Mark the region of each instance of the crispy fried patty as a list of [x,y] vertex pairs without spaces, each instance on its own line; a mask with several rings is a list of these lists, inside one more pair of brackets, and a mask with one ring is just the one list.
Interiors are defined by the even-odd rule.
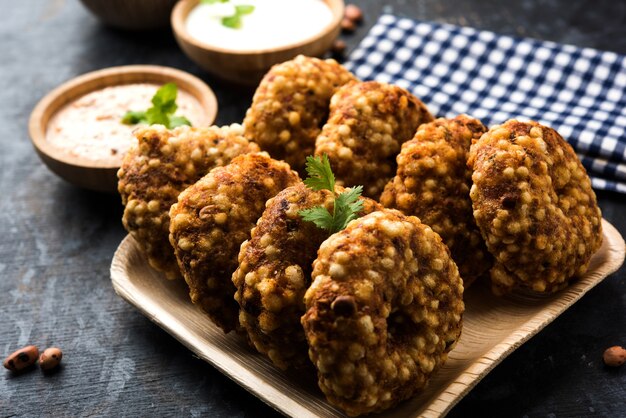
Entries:
[[285,160],[294,169],[304,175],[305,157],[313,154],[316,138],[328,116],[330,99],[339,86],[356,79],[353,75],[333,59],[323,60],[300,55],[294,59],[274,66],[264,77],[257,89],[253,98],[253,102],[244,119],[245,135],[249,140],[257,142],[263,150],[269,152],[272,157]]
[[333,235],[322,244],[313,267],[313,282],[305,295],[306,314],[301,319],[310,348],[309,355],[318,372],[318,383],[330,403],[353,415],[382,411],[415,394],[426,386],[429,378],[445,361],[449,352],[460,336],[463,310],[463,285],[455,264],[438,234],[414,217],[408,217],[395,210],[382,209],[351,222],[346,229]]
[[[232,277],[237,290],[235,298],[240,305],[240,323],[246,330],[251,341],[259,352],[266,354],[277,366],[284,369],[290,367],[297,368],[309,363],[305,338],[300,319],[304,311],[303,296],[311,281],[312,263],[316,257],[319,246],[328,236],[328,232],[301,218],[299,211],[316,206],[323,206],[332,212],[334,197],[329,190],[314,191],[301,183],[284,190],[267,202],[267,207],[252,232],[250,240],[242,245],[239,257],[239,268]],[[364,198],[363,215],[381,207],[370,199]]]
[[553,292],[567,285],[567,281],[586,272],[591,257],[602,243],[601,214],[587,173],[571,147],[556,131],[539,123],[510,120],[502,125],[493,127],[472,145],[468,163],[473,170],[471,196],[476,221],[491,253],[497,259],[490,272],[494,293],[502,294],[517,286],[529,288],[538,292]]
[[387,184],[380,200],[385,207],[395,208],[407,215],[414,215],[440,235],[445,243],[450,249],[466,287],[490,268],[492,260],[473,217],[472,202],[469,196],[472,171],[466,166],[471,142],[478,139],[487,129],[479,120],[462,115],[452,119],[439,119],[420,126],[414,138],[402,145],[402,149],[397,158],[398,167],[395,178]]
[[299,177],[286,163],[272,159],[265,153],[253,153],[234,158],[230,164],[213,169],[204,177],[179,195],[178,202],[171,207],[169,240],[174,249],[180,268],[189,287],[191,300],[200,305],[213,321],[226,332],[238,328],[238,306],[233,298],[235,291],[231,277],[237,266],[237,256],[242,242],[249,238],[250,232],[263,211],[266,201],[288,186],[299,182]]
[[363,185],[366,196],[378,199],[386,184],[396,173],[396,157],[401,147],[402,143],[412,138],[418,126],[433,119],[424,104],[409,92],[399,87],[374,81],[350,83],[340,88],[331,100],[329,117],[316,141],[315,150],[316,155],[328,155],[339,185],[348,186]]

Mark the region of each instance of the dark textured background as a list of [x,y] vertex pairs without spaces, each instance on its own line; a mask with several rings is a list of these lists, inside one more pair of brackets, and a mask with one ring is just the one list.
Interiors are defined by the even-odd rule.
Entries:
[[[37,158],[26,134],[29,113],[40,98],[57,85],[81,73],[114,65],[148,63],[177,67],[202,77],[216,92],[220,106],[218,124],[241,121],[253,91],[227,85],[206,75],[179,51],[169,31],[145,34],[119,32],[102,26],[74,0],[3,0],[0,15],[0,294],[0,356],[27,344],[58,345],[65,351],[64,367],[55,375],[43,376],[37,369],[17,377],[0,370],[0,417],[19,416],[236,416],[274,416],[278,414],[205,363],[115,295],[110,284],[109,267],[112,254],[125,233],[121,225],[120,198],[79,190],[55,177]],[[626,343],[626,284],[624,268],[620,269],[497,367],[451,412],[451,417],[499,417],[520,416],[537,417],[626,416],[626,369],[607,370],[600,359],[606,346]],[[501,33],[533,37],[626,53],[626,3],[622,0],[549,0],[539,1],[461,0],[389,1],[359,1],[367,20],[354,35],[344,37],[352,49],[383,10],[405,16],[471,26]],[[626,234],[626,197],[600,192],[599,199],[605,217]]]

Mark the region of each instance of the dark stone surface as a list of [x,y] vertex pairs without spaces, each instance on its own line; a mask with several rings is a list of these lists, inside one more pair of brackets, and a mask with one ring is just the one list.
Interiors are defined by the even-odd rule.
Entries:
[[[0,98],[1,149],[0,158],[0,355],[4,356],[25,344],[56,345],[64,350],[63,368],[57,373],[46,377],[36,370],[15,377],[5,371],[0,377],[0,417],[19,416],[277,416],[275,412],[201,360],[113,293],[108,268],[114,250],[125,234],[120,222],[121,208],[118,196],[100,195],[75,188],[51,174],[35,155],[27,135],[28,115],[38,100],[52,88],[81,73],[115,65],[146,63],[174,66],[202,77],[216,92],[220,105],[218,124],[241,121],[254,91],[225,84],[205,74],[182,54],[168,31],[141,34],[115,31],[102,26],[75,0],[24,0],[4,3],[0,17]],[[626,369],[608,370],[602,365],[601,354],[607,346],[626,343],[626,281],[623,267],[503,362],[452,410],[451,417],[495,417],[522,416],[537,417],[626,416]],[[362,5],[367,19],[355,34],[345,38],[351,50],[383,10],[410,17],[472,26],[502,33],[527,36],[626,53],[626,4],[622,1],[600,0],[519,0],[515,1],[481,0],[399,0],[384,2],[372,0],[356,2]],[[626,196],[599,193],[604,216],[624,234],[626,230]]]

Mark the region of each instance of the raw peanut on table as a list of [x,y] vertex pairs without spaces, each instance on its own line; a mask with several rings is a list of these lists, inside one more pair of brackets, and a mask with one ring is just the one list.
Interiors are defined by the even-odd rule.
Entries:
[[59,348],[55,347],[51,347],[44,350],[41,354],[39,358],[39,364],[41,369],[45,371],[53,369],[57,367],[60,363],[62,359],[63,353]]
[[605,350],[603,357],[604,362],[607,366],[614,367],[618,367],[623,365],[626,361],[626,349],[620,346],[613,346]]
[[36,362],[39,355],[39,351],[37,347],[33,345],[30,345],[17,350],[10,355],[5,359],[3,363],[4,367],[14,372],[19,372],[30,366]]
[[333,54],[337,56],[343,56],[347,47],[346,43],[344,41],[340,40],[335,40],[332,45],[331,49]]
[[361,22],[363,19],[363,14],[360,8],[357,6],[353,4],[348,4],[345,9],[344,16],[348,19],[356,23]]
[[341,22],[341,27],[342,31],[347,32],[353,32],[356,30],[356,26],[354,22],[351,20],[347,18],[343,18]]

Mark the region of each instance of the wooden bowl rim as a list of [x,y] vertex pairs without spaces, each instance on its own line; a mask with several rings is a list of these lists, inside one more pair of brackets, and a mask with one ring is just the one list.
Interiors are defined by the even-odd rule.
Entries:
[[[119,0],[115,2],[110,0],[106,1],[100,0],[80,0],[80,2],[86,10],[104,24],[108,26],[125,30],[136,31],[152,30],[156,29],[169,27],[171,12],[173,8],[178,0],[163,0],[159,1],[151,0]],[[108,8],[108,12],[103,12],[103,7]],[[153,12],[146,16],[146,10]]]
[[[170,80],[177,83],[179,88],[190,94],[200,102],[205,117],[203,125],[209,125],[213,123],[217,114],[218,106],[216,96],[210,87],[199,78],[184,71],[169,67],[154,65],[128,65],[107,68],[86,73],[71,79],[56,87],[42,98],[36,105],[31,113],[28,126],[30,139],[37,151],[60,163],[78,168],[91,169],[117,169],[121,164],[104,161],[96,161],[70,155],[65,151],[50,144],[46,139],[46,133],[49,121],[63,106],[86,94],[106,87],[144,82],[159,83],[152,78],[161,78],[165,81]],[[138,77],[145,75],[152,77],[147,80],[131,80],[123,81],[116,79],[107,80],[110,76],[132,75]],[[103,84],[82,90],[79,88],[98,80],[103,80]],[[43,120],[47,114],[47,120]]]
[[202,42],[188,34],[185,25],[186,18],[193,8],[198,5],[200,0],[180,0],[173,8],[171,16],[171,26],[176,36],[184,42],[192,45],[199,49],[226,54],[241,56],[249,56],[271,54],[287,50],[298,48],[312,43],[326,36],[339,26],[343,18],[345,6],[344,0],[323,0],[328,6],[333,16],[331,22],[329,23],[317,33],[300,41],[276,47],[260,49],[238,50],[223,48]]

